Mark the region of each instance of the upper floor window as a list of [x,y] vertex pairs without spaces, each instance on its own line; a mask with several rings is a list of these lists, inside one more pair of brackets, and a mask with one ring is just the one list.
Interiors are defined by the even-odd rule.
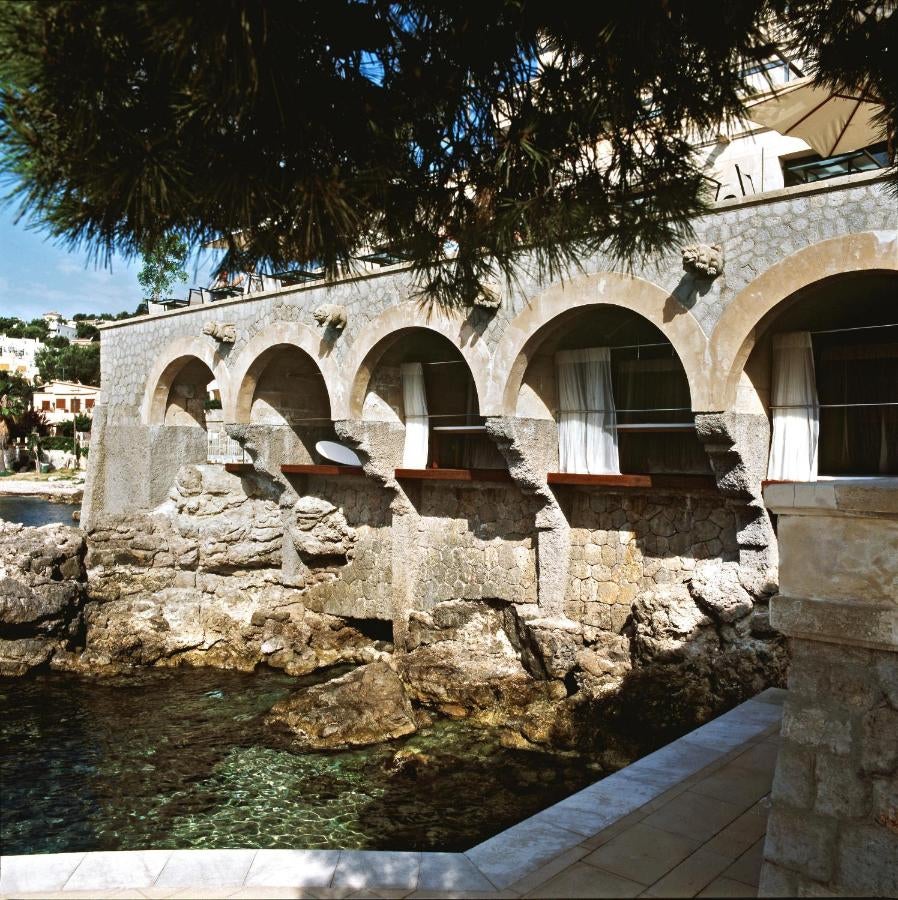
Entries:
[[825,158],[813,152],[794,157],[781,159],[785,187],[805,184],[849,174],[879,169],[888,165],[887,143],[882,142],[862,149]]

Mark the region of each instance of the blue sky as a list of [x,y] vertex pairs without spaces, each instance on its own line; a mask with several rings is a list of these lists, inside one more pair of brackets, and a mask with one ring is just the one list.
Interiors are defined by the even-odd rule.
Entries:
[[[67,316],[80,312],[91,313],[133,311],[144,295],[135,277],[140,267],[139,260],[126,261],[118,256],[113,259],[111,270],[95,266],[86,251],[70,252],[20,222],[16,224],[14,210],[4,204],[0,209],[0,316],[17,316],[27,321],[53,310]],[[209,278],[209,263],[204,263],[194,272],[195,260],[187,268],[190,274],[189,283],[174,287],[171,296],[186,296],[188,286],[207,282]]]

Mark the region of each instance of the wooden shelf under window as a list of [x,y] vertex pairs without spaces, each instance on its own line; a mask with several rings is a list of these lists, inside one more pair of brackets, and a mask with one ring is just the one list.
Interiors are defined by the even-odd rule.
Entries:
[[362,466],[350,466],[331,464],[286,464],[281,466],[281,472],[284,474],[298,474],[328,476],[364,476],[364,472]]
[[595,475],[579,473],[555,472],[547,474],[547,483],[552,484],[560,484],[618,488],[694,490],[716,490],[716,479],[711,475],[667,474],[641,474]]
[[417,469],[396,468],[395,473],[396,479],[446,481],[465,481],[470,482],[477,481],[500,482],[508,483],[512,481],[510,473],[504,469],[437,468]]
[[225,463],[224,467],[227,472],[235,474],[244,474],[253,470],[253,463],[240,462],[242,463]]

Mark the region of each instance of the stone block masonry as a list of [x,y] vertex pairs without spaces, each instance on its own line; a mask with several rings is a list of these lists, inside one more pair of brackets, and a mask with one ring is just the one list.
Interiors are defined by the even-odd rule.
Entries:
[[779,515],[782,593],[772,600],[772,622],[792,638],[792,661],[782,727],[782,747],[777,765],[761,886],[761,896],[898,896],[898,593],[895,589],[898,566],[898,478],[813,485],[772,484],[766,491],[768,506]]

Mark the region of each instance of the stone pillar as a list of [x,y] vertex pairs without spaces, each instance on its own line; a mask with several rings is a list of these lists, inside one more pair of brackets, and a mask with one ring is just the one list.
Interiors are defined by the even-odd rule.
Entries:
[[898,896],[898,479],[833,480],[807,484],[779,483],[765,487],[766,506],[778,516],[780,587],[771,604],[771,623],[791,639],[792,660],[760,888],[760,896]]
[[536,497],[541,504],[535,520],[538,584],[538,601],[541,618],[564,620],[564,600],[567,589],[570,566],[570,527],[562,509],[546,480],[547,472],[557,470],[557,427],[554,421],[513,417],[488,417],[486,421],[487,432],[493,439],[506,459],[512,479],[525,493]]

